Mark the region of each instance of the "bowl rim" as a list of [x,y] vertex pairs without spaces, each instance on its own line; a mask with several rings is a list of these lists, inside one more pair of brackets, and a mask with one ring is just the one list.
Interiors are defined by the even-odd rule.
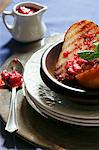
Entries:
[[61,88],[66,89],[64,90],[69,90],[70,92],[78,94],[77,93],[80,95],[81,94],[82,95],[83,94],[89,96],[97,96],[98,95],[99,97],[99,94],[96,94],[98,93],[92,90],[87,89],[83,89],[72,87],[68,85],[62,83],[53,77],[49,72],[47,68],[46,63],[47,55],[48,55],[50,51],[52,51],[54,47],[55,47],[63,42],[63,40],[58,40],[60,41],[56,42],[47,49],[43,54],[41,60],[41,66],[43,70],[43,71],[50,80],[55,84]]

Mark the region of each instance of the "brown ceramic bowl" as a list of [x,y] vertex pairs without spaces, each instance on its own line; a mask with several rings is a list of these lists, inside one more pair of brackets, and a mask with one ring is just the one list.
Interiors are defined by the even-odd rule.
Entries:
[[93,90],[85,89],[81,87],[77,83],[73,83],[69,82],[68,84],[64,84],[60,82],[55,78],[54,73],[55,67],[59,54],[60,53],[63,42],[64,41],[59,41],[61,42],[58,42],[54,44],[49,48],[45,51],[41,59],[41,70],[40,68],[41,77],[46,85],[54,91],[58,93],[60,93],[72,96],[75,97],[73,96],[79,97],[85,101],[86,101],[86,98],[90,100],[95,102],[95,99],[99,101],[99,90]]

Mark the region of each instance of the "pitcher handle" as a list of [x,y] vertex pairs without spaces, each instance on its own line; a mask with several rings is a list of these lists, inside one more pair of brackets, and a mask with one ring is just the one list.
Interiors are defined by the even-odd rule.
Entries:
[[3,11],[2,15],[3,21],[7,29],[10,31],[13,29],[13,25],[9,24],[6,19],[6,16],[9,16],[7,15],[12,16],[14,17],[14,13],[11,11]]

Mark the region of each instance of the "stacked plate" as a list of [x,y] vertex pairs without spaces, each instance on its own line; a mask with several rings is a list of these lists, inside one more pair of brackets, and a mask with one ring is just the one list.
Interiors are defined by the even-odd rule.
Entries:
[[[99,126],[99,105],[81,105],[83,104],[73,102],[72,97],[70,96],[64,96],[57,93],[56,93],[48,88],[43,82],[40,75],[40,62],[43,52],[44,54],[45,49],[44,48],[33,54],[33,55],[27,63],[25,67],[24,75],[25,89],[27,100],[32,107],[43,116],[48,118],[51,117],[58,120],[68,123],[77,125],[88,126]],[[75,96],[74,98],[76,98]]]

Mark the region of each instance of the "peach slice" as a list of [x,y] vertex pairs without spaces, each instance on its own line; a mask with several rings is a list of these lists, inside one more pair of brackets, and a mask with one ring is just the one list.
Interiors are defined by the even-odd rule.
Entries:
[[99,88],[99,66],[95,67],[94,67],[81,73],[77,75],[76,74],[76,78],[78,82],[78,84],[79,82],[81,86],[88,88],[95,88],[93,89]]

